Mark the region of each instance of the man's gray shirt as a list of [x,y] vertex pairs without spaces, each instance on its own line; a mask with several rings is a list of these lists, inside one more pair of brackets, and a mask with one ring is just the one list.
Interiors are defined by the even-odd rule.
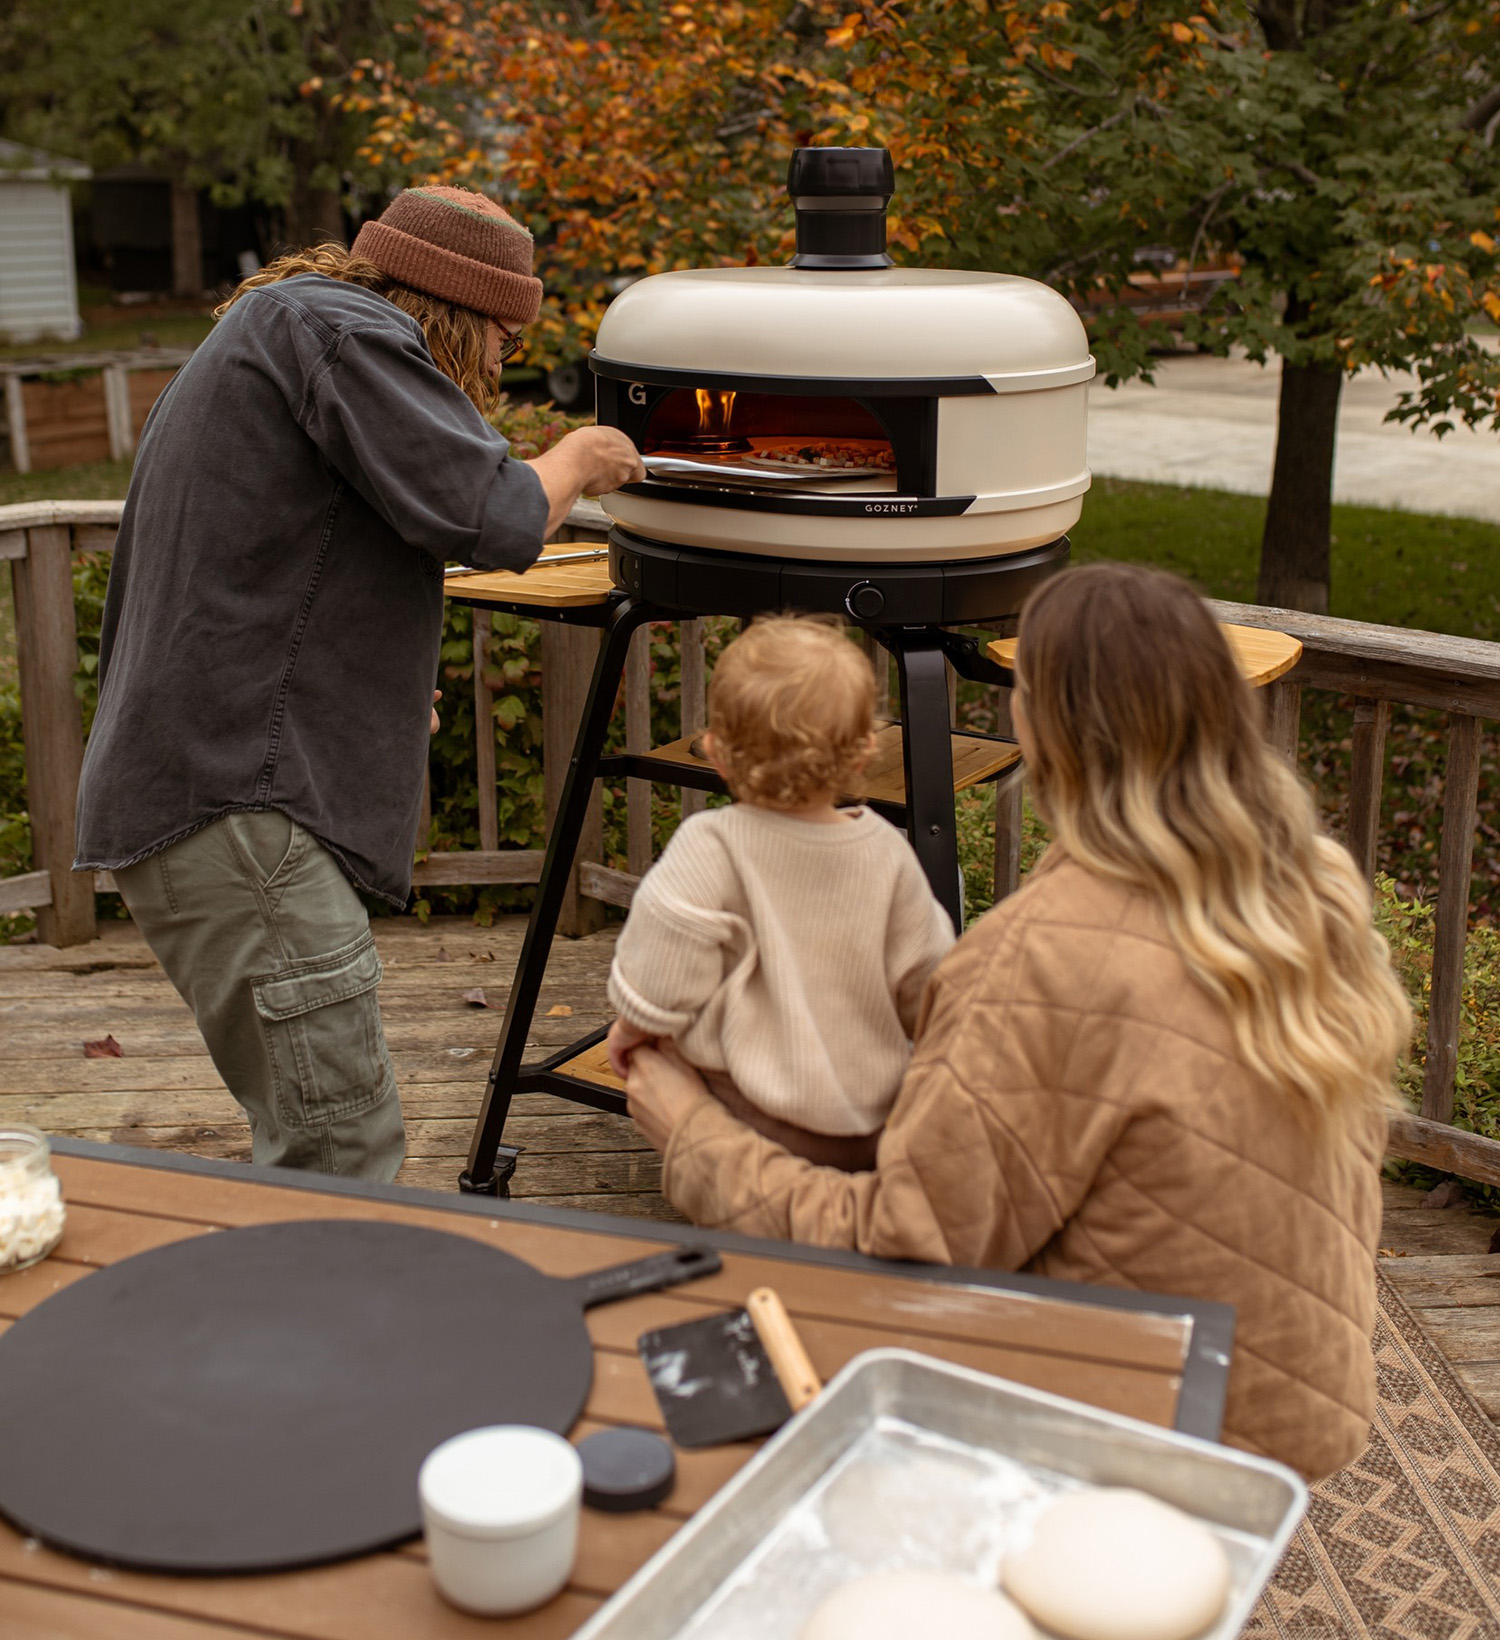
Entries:
[[443,619],[443,561],[522,570],[538,556],[549,506],[540,482],[433,361],[418,324],[381,296],[315,274],[250,291],[231,308],[156,403],[144,430],[117,540],[101,629],[99,706],[85,755],[78,805],[77,868],[127,867],[231,811],[278,809],[321,840],[357,886],[401,906],[410,887]]

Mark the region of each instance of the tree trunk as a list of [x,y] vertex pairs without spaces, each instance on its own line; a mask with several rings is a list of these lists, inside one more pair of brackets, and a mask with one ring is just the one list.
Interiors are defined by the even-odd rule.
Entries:
[[285,209],[284,234],[287,249],[301,249],[328,240],[343,242],[345,236],[339,192],[336,188],[320,188],[309,185],[299,178]]
[[1295,365],[1282,361],[1276,452],[1263,536],[1257,594],[1259,603],[1323,614],[1329,607],[1330,573],[1331,493],[1342,372],[1335,367]]
[[197,190],[188,184],[173,180],[170,189],[172,261],[172,284],[174,297],[200,297],[204,288],[202,247]]

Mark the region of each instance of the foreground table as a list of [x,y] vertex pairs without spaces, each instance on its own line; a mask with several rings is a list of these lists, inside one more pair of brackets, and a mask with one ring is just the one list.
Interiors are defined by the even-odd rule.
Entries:
[[[63,1287],[134,1253],[223,1228],[311,1218],[368,1218],[428,1226],[497,1245],[554,1275],[574,1274],[690,1241],[709,1241],[724,1254],[721,1274],[674,1291],[632,1299],[588,1312],[596,1359],[593,1389],[574,1439],[610,1424],[662,1425],[634,1343],[641,1332],[741,1304],[753,1287],[770,1284],[782,1294],[816,1367],[825,1379],[866,1348],[899,1345],[1196,1434],[1218,1434],[1232,1323],[1224,1306],[997,1275],[885,1264],[849,1255],[602,1216],[347,1182],[61,1139],[53,1144],[70,1216],[58,1253],[31,1270],[0,1278],[0,1330]],[[553,1640],[569,1635],[741,1466],[755,1448],[749,1443],[679,1454],[679,1484],[663,1506],[634,1516],[583,1512],[579,1557],[568,1591],[538,1612],[511,1621],[471,1619],[444,1604],[430,1586],[421,1542],[336,1565],[262,1577],[168,1577],[107,1569],[46,1549],[0,1523],[0,1632],[9,1640],[212,1640],[251,1634],[325,1640],[447,1640],[498,1634]]]

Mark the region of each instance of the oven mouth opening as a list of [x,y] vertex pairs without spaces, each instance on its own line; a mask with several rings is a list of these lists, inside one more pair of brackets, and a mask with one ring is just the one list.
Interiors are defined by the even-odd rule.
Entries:
[[723,482],[782,489],[799,483],[817,489],[832,483],[861,482],[865,488],[894,489],[898,457],[888,431],[866,405],[854,399],[832,396],[801,397],[699,388],[670,389],[657,400],[642,429],[639,445],[656,482]]

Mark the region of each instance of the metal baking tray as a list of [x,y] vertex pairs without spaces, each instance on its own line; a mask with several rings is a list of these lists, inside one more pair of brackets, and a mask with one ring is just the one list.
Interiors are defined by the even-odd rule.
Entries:
[[1292,1471],[1276,1463],[903,1350],[883,1348],[858,1356],[575,1634],[577,1640],[794,1640],[817,1603],[839,1583],[872,1571],[911,1567],[945,1570],[994,1587],[1006,1550],[1026,1540],[1040,1507],[1060,1492],[1088,1484],[1136,1487],[1176,1506],[1209,1526],[1226,1550],[1232,1572],[1231,1596],[1222,1618],[1201,1640],[1234,1640],[1247,1620],[1307,1505],[1307,1488]]

